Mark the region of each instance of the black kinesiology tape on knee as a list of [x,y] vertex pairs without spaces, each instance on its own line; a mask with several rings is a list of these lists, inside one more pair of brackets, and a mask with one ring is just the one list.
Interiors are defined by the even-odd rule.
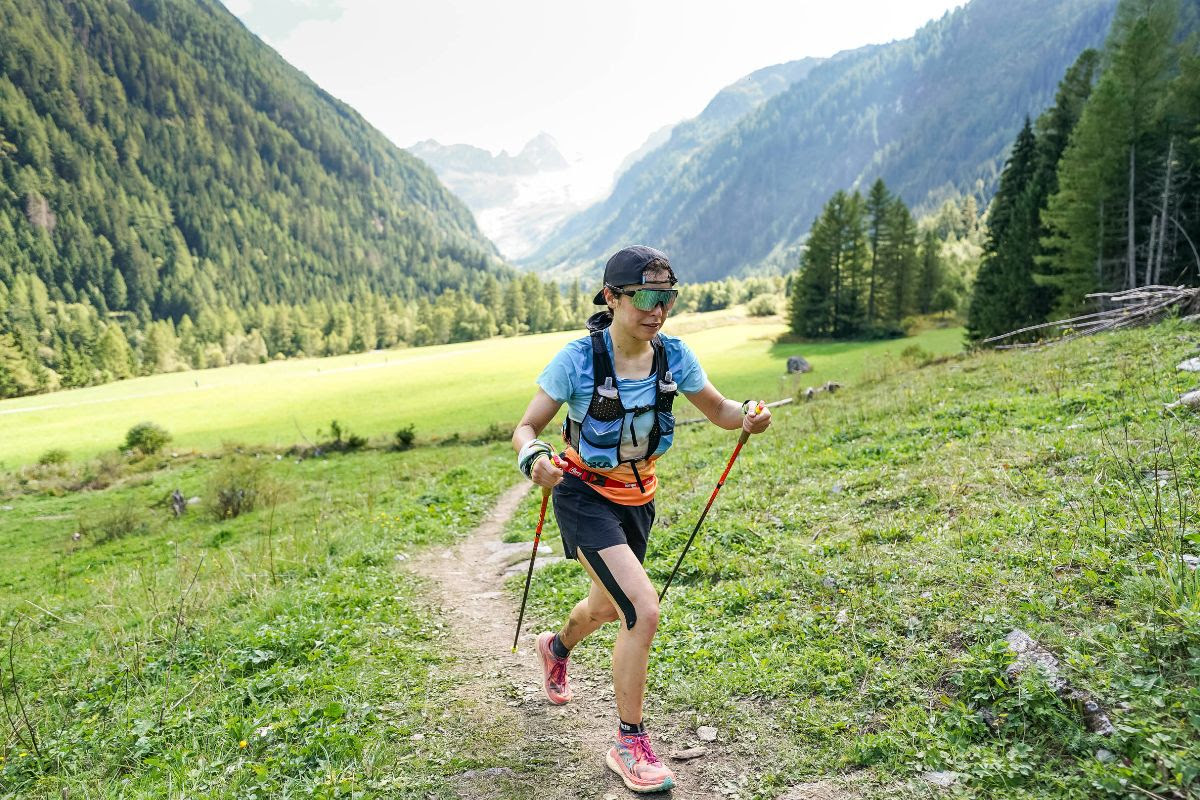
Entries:
[[601,582],[624,614],[628,629],[632,629],[636,622],[636,612],[633,604],[621,588],[603,560],[599,555],[598,551],[580,547],[579,549],[585,556],[588,563],[592,568]]

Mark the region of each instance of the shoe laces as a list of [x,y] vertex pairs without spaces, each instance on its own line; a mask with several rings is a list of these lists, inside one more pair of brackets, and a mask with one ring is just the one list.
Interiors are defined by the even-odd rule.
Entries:
[[549,673],[549,679],[551,683],[560,686],[565,686],[567,681],[567,669],[568,659],[562,659],[552,658],[552,663]]
[[639,761],[655,765],[661,764],[660,760],[655,753],[650,743],[650,737],[646,734],[629,736],[626,741],[635,758]]

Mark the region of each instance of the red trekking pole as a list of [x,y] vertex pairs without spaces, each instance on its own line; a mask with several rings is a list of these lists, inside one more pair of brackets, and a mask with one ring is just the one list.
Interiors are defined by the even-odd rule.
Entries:
[[[723,485],[732,467],[742,448],[747,442],[751,434],[743,429],[736,446],[708,501],[679,558],[659,595],[660,604],[699,530],[716,497]],[[759,403],[755,413],[762,412],[763,404]]]
[[540,542],[540,537],[542,531],[551,490],[543,487],[541,507],[531,556],[524,589],[517,629],[512,647],[512,652],[516,653],[524,613],[536,557]]

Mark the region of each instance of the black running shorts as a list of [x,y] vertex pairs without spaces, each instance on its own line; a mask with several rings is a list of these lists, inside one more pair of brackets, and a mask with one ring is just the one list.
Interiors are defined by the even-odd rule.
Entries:
[[654,500],[639,506],[627,506],[610,501],[577,477],[568,474],[552,491],[553,505],[566,557],[575,559],[578,546],[592,552],[616,545],[627,544],[640,562],[644,561],[649,532],[655,517]]

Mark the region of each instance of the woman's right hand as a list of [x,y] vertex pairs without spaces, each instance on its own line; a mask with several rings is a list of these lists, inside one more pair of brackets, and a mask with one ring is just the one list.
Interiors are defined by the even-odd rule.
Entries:
[[531,480],[536,484],[545,488],[550,489],[563,481],[564,471],[559,467],[557,456],[552,455],[545,457],[537,458],[531,469]]

